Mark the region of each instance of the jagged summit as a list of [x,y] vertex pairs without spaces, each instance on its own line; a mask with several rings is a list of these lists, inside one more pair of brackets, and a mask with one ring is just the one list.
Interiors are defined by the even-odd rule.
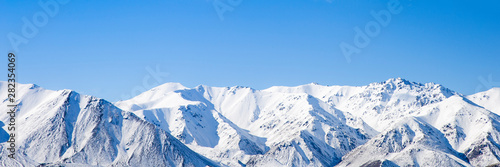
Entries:
[[395,89],[408,88],[412,89],[416,87],[422,87],[437,88],[450,91],[452,91],[445,87],[440,84],[432,83],[434,82],[426,83],[421,83],[410,81],[399,77],[397,78],[391,78],[387,80],[382,82],[372,83],[367,86],[379,86],[381,85]]
[[414,84],[418,84],[415,82],[411,82],[407,80],[400,77],[396,77],[398,78],[391,78],[383,82],[386,83],[403,83],[408,85],[413,83]]

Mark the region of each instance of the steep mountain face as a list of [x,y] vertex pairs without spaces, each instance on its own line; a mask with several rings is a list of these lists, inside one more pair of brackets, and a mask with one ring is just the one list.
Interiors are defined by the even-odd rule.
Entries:
[[[316,166],[331,166],[337,164],[343,155],[366,141],[369,135],[362,130],[346,125],[347,117],[340,111],[320,100],[306,93],[283,93],[264,90],[260,91],[244,87],[219,88],[215,87],[201,86],[190,89],[171,82],[146,92],[132,99],[114,103],[121,108],[134,113],[170,132],[192,149],[203,155],[227,165],[232,166],[241,164],[261,166],[275,160],[287,165]],[[158,89],[174,90],[170,92],[160,91]],[[163,96],[159,96],[156,92],[162,92]],[[180,88],[176,90],[173,86]]]
[[454,149],[465,154],[472,165],[477,166],[485,166],[500,162],[498,157],[500,157],[500,145],[498,145],[500,137],[500,116],[489,111],[480,106],[478,106],[467,99],[459,96],[454,96],[442,102],[434,105],[426,106],[419,110],[422,119],[439,129],[446,137]]
[[361,118],[370,126],[378,131],[382,131],[396,122],[400,119],[413,114],[418,109],[424,106],[440,102],[456,93],[440,85],[431,83],[425,84],[414,83],[400,78],[390,79],[384,82],[371,84],[363,88],[362,92],[350,96],[347,101],[335,104],[340,110],[350,113]]
[[426,123],[412,117],[408,117],[393,125],[389,128],[373,138],[364,145],[357,148],[343,157],[343,161],[337,166],[368,166],[383,162],[388,165],[401,166],[469,166],[464,155],[457,152],[448,144],[447,140],[443,134],[432,126]]
[[418,109],[424,106],[440,102],[448,97],[459,94],[438,84],[431,83],[423,84],[412,82],[399,78],[394,78],[383,82],[370,84],[366,86],[357,87],[345,86],[324,86],[312,84],[304,85],[296,87],[272,87],[262,91],[267,92],[298,93],[306,93],[316,98],[341,111],[348,120],[347,125],[362,129],[370,134],[376,134],[395,123],[400,119],[412,114]]
[[[214,109],[213,104],[204,99],[202,95],[197,92],[202,89],[188,89],[173,83],[169,83],[153,89],[142,94],[130,100],[114,103],[118,106],[126,110],[131,111],[146,120],[169,132],[192,149],[212,159],[216,159],[224,164],[233,166],[238,165],[243,160],[250,158],[250,155],[262,154],[269,149],[265,144],[266,139],[249,134],[247,130],[243,130]],[[159,89],[173,91],[161,91],[163,96],[157,95]],[[133,100],[134,104],[129,103]]]
[[[51,91],[32,85],[19,84],[17,93],[18,155],[16,161],[6,157],[8,134],[5,125],[9,118],[6,112],[0,113],[0,155],[0,164],[6,166],[66,165],[71,166],[237,166],[484,166],[500,164],[500,105],[500,89],[496,88],[469,96],[465,96],[434,83],[421,84],[397,78],[364,86],[325,86],[310,84],[293,87],[275,86],[261,91],[246,87],[212,87],[201,85],[190,89],[177,83],[166,83],[128,100],[111,103],[96,97],[81,95],[71,90]],[[6,94],[5,82],[0,82],[0,93]],[[3,100],[1,108],[6,111],[7,100]]]
[[[5,157],[1,158],[1,163],[13,165],[25,165],[29,166],[54,164],[55,165],[85,165],[108,166],[200,166],[209,165],[216,166],[216,164],[192,151],[185,146],[175,138],[166,132],[130,113],[121,110],[105,100],[90,96],[81,95],[73,91],[67,90],[56,91],[46,90],[35,85],[29,85],[17,84],[16,101],[18,105],[16,113],[16,137],[18,148],[16,161]],[[9,120],[9,116],[6,112],[1,112],[0,119],[3,123]],[[7,94],[6,83],[0,82],[0,93]],[[3,111],[7,111],[5,99],[0,107]],[[5,154],[6,143],[2,143],[2,154]]]
[[[225,165],[232,166],[244,165],[249,166],[324,166],[345,165],[344,161],[359,165],[381,164],[386,165],[468,165],[481,166],[497,163],[497,128],[498,116],[483,108],[465,97],[438,84],[431,83],[423,84],[412,82],[399,78],[395,78],[382,82],[359,87],[345,86],[325,86],[310,84],[294,87],[275,86],[261,91],[246,87],[211,87],[202,85],[194,88],[187,88],[177,83],[169,83],[155,88],[129,100],[114,103],[119,107],[127,111],[131,111],[143,118],[170,132],[193,150]],[[392,161],[385,156],[371,159],[363,163],[357,162],[358,158],[353,158],[356,162],[349,162],[349,157],[356,157],[353,149],[373,149],[369,141],[397,126],[409,127],[408,133],[427,134],[411,140],[416,142],[406,149],[406,145],[395,151],[382,150],[376,154],[386,155],[391,154]],[[238,146],[242,140],[241,136],[249,136],[247,141],[258,150],[251,153]],[[495,98],[499,93],[493,91],[487,94],[488,98],[482,98],[483,104],[492,105],[495,109]],[[240,132],[230,138],[226,131]],[[231,128],[222,130],[225,121]],[[417,161],[409,161],[404,159],[424,158]],[[390,140],[400,142],[401,138],[394,138]],[[417,150],[424,145],[427,149]],[[223,137],[225,142],[220,142]]]
[[[416,117],[422,123],[427,124],[440,131],[440,133],[434,135],[444,136],[446,139],[439,139],[444,144],[435,143],[425,146],[420,146],[417,148],[422,148],[434,146],[434,147],[446,145],[456,152],[460,152],[464,156],[455,156],[465,161],[470,165],[475,166],[486,166],[499,163],[499,147],[498,142],[499,136],[499,116],[473,103],[462,96],[456,95],[437,103],[428,105],[417,110],[413,113],[411,117]],[[362,165],[356,157],[370,154],[377,155],[388,154],[389,157],[385,156],[368,159],[363,163],[380,162],[385,162],[384,159],[401,166],[418,164],[422,165],[424,163],[416,162],[413,164],[405,162],[404,159],[411,159],[412,157],[403,158],[398,160],[392,159],[394,151],[370,152],[379,146],[375,143],[371,143],[376,138],[372,138],[368,143],[358,148],[358,153],[354,151],[345,156],[341,166],[348,166],[352,164]],[[431,166],[463,166],[462,162],[456,164],[438,157],[430,158],[426,158],[432,160],[438,159],[440,163],[445,162],[449,164],[428,164]],[[390,141],[399,141],[404,142],[399,135],[393,135]],[[419,159],[419,155],[414,155],[412,159]],[[400,150],[395,153],[399,154],[405,152]],[[404,120],[400,123],[407,123],[409,120]],[[432,161],[426,160],[427,163]]]
[[[331,166],[339,162],[340,158],[346,153],[365,142],[368,137],[362,130],[353,128],[344,124],[342,115],[334,115],[336,110],[333,108],[329,108],[326,104],[307,94],[277,94],[263,99],[263,101],[271,102],[261,106],[259,117],[249,126],[250,132],[268,139],[267,144],[272,148],[269,152],[262,156],[255,157],[247,164],[261,166],[273,159],[278,160],[281,164],[308,166]],[[283,163],[286,162],[291,162],[291,158],[296,163]],[[277,102],[272,99],[283,99]],[[289,149],[294,151],[282,152]],[[283,97],[275,97],[276,95]]]

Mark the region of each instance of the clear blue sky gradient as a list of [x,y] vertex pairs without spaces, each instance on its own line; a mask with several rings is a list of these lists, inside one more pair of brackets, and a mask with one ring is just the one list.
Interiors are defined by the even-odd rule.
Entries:
[[[48,89],[69,89],[115,101],[132,94],[131,90],[141,87],[148,89],[158,85],[154,79],[149,80],[149,85],[143,86],[143,78],[149,75],[146,67],[154,68],[158,65],[162,71],[169,74],[162,82],[179,82],[188,87],[193,87],[202,84],[212,86],[246,86],[262,89],[275,85],[294,86],[314,82],[324,85],[364,85],[374,82],[384,81],[390,78],[399,77],[418,82],[435,82],[464,94],[472,94],[479,88],[487,90],[478,78],[487,79],[490,74],[495,82],[500,80],[500,1],[434,1],[400,0],[402,12],[393,15],[389,24],[381,30],[360,53],[352,55],[352,61],[348,63],[339,46],[341,42],[352,43],[355,36],[354,26],[363,27],[369,22],[376,20],[370,15],[371,11],[386,10],[388,1],[334,0],[330,1],[314,0],[273,1],[265,0],[244,0],[238,5],[232,6],[233,10],[223,13],[224,21],[220,19],[213,5],[214,1],[172,0],[138,1],[97,0],[81,1],[73,0],[61,6],[57,14],[49,19],[48,24],[38,28],[39,32],[25,44],[20,44],[16,53],[18,57],[18,80],[22,83],[34,83]],[[12,33],[22,35],[23,17],[31,21],[34,14],[44,11],[37,1],[0,0],[0,36],[0,51],[5,57],[2,64],[6,65],[7,52],[14,50],[6,34]],[[216,0],[230,6],[228,0]]]

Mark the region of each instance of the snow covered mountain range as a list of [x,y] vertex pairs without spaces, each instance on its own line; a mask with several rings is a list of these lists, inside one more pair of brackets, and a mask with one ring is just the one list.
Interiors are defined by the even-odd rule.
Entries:
[[[5,125],[0,130],[0,165],[5,166],[161,166],[484,166],[500,164],[500,87],[472,95],[466,96],[434,83],[421,84],[397,78],[364,86],[326,86],[310,84],[293,87],[275,86],[261,91],[246,87],[212,87],[201,85],[190,89],[177,83],[165,83],[128,100],[111,103],[103,99],[79,94],[70,90],[51,91],[31,84],[17,84],[17,133],[18,157],[14,160],[7,157],[7,130]],[[0,115],[1,125],[9,121],[9,115],[3,111]],[[7,95],[6,82],[0,82],[0,93]],[[4,111],[8,110],[5,98],[0,107]]]

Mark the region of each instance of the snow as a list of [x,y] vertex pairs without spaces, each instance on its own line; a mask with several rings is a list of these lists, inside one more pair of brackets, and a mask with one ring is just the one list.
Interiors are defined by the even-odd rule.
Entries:
[[450,145],[446,143],[446,138],[436,129],[430,125],[413,117],[408,117],[403,119],[386,130],[373,138],[364,145],[357,148],[343,157],[343,161],[336,166],[361,166],[377,160],[381,160],[390,162],[399,166],[470,166],[464,156],[452,149]]
[[[42,164],[70,166],[207,166],[360,166],[364,165],[405,166],[485,166],[500,163],[500,116],[500,88],[465,96],[434,83],[414,83],[401,78],[394,78],[385,81],[362,86],[324,86],[312,83],[293,87],[275,86],[261,90],[238,86],[230,87],[212,87],[204,85],[188,88],[178,83],[166,83],[127,100],[110,103],[103,99],[79,94],[70,90],[47,90],[32,84],[18,84],[18,104],[17,119],[19,126],[19,159],[0,159],[0,163],[11,165],[19,164],[33,166]],[[5,113],[0,113],[0,120],[4,125],[10,117]],[[5,124],[0,135],[0,141],[7,140]],[[0,82],[0,93],[6,94],[6,82]],[[2,142],[0,152],[4,156],[6,143]],[[1,108],[6,110],[5,99]]]
[[489,90],[484,92],[480,92],[472,95],[467,96],[468,99],[477,104],[497,114],[500,114],[500,88],[493,88]]
[[[448,165],[457,164],[464,164],[463,156],[456,155],[458,150],[465,152],[473,147],[472,143],[485,138],[478,137],[492,129],[493,123],[487,121],[482,123],[473,121],[484,120],[496,120],[497,118],[487,111],[471,103],[462,95],[435,83],[422,84],[408,81],[401,78],[394,78],[383,82],[370,84],[366,86],[324,86],[316,84],[308,84],[294,87],[276,86],[262,90],[257,90],[246,87],[211,87],[203,85],[193,88],[185,88],[181,90],[170,89],[183,99],[174,99],[167,95],[163,96],[162,104],[151,102],[151,96],[159,97],[155,94],[133,98],[134,104],[141,107],[133,109],[127,102],[115,104],[125,110],[129,110],[140,115],[148,110],[161,111],[172,111],[190,104],[194,105],[207,106],[213,115],[218,115],[234,127],[229,129],[222,128],[220,120],[215,123],[204,124],[203,136],[210,136],[217,135],[226,142],[217,141],[217,138],[212,138],[214,145],[206,146],[180,139],[192,149],[225,165],[236,166],[240,163],[257,166],[330,166],[339,162],[340,158],[354,149],[363,145],[370,139],[410,116],[430,122],[423,122],[427,126],[435,126],[433,130],[440,129],[439,135],[446,135],[446,148],[451,147],[452,152],[445,152],[432,150],[418,154],[424,159],[430,159],[425,155],[434,155],[429,157],[448,159]],[[237,131],[244,131],[246,135],[261,139],[266,143],[260,143],[261,153],[253,155],[237,151],[238,137],[230,138],[223,132],[232,130]],[[166,128],[176,134],[192,128],[183,121],[177,123],[165,121],[157,126]],[[315,147],[322,145],[323,154],[313,154],[315,149],[308,147],[309,140],[304,139],[305,134],[314,138]],[[458,117],[466,111],[475,116],[470,118]],[[381,163],[412,164],[408,162],[403,163],[398,161],[381,161]],[[432,113],[434,108],[443,108],[441,114]],[[468,140],[458,139],[464,130]],[[210,133],[209,126],[215,127],[219,133]],[[474,127],[486,129],[485,131],[473,131]],[[416,155],[401,154],[402,157],[411,157]],[[217,152],[226,156],[213,157]],[[182,125],[177,130],[171,126]],[[460,126],[471,126],[464,129]],[[259,143],[256,139],[251,143]],[[459,125],[451,124],[458,121]],[[446,130],[442,127],[452,127]],[[320,159],[330,159],[324,162]],[[168,87],[168,85],[163,85],[159,87]],[[240,157],[230,159],[226,157]],[[186,116],[181,118],[189,120]],[[421,162],[433,162],[427,160]]]
[[[0,143],[2,157],[0,163],[9,166],[16,166],[20,165],[27,166],[50,165],[77,166],[202,166],[208,165],[216,166],[219,165],[194,152],[168,133],[128,112],[119,109],[111,103],[99,98],[79,94],[70,90],[51,91],[33,85],[17,84],[17,99],[18,107],[16,121],[16,142],[18,148],[16,161],[5,157],[7,142]],[[0,121],[7,122],[9,116],[3,111],[0,115]],[[0,82],[0,92],[6,94],[6,82]],[[5,99],[0,107],[4,111],[7,111]],[[7,131],[5,125],[2,130]]]

